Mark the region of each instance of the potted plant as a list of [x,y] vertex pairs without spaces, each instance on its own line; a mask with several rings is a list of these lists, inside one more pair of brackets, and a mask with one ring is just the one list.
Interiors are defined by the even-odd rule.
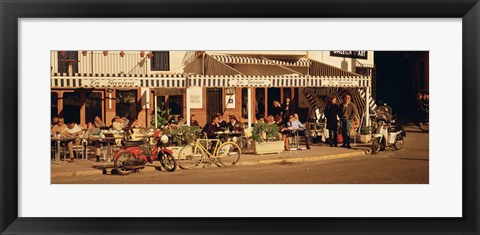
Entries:
[[169,144],[171,145],[166,148],[169,149],[174,153],[172,154],[177,160],[178,158],[178,154],[182,148],[186,145],[195,141],[198,133],[200,132],[200,127],[195,126],[191,126],[183,125],[182,126],[178,126],[175,128],[164,128],[164,132],[168,137],[169,135]]
[[371,131],[370,127],[362,127],[360,130],[360,142],[363,143],[368,143],[371,139]]
[[82,51],[82,55],[85,56],[87,56],[88,51],[87,53],[87,51]]
[[122,57],[123,58],[125,54],[125,52],[123,51],[120,52],[120,57]]
[[108,55],[108,51],[103,51],[103,55],[106,56]]
[[254,141],[253,145],[253,149],[255,153],[261,155],[267,153],[281,153],[284,149],[284,142],[280,138],[280,132],[279,128],[276,124],[260,123],[256,123],[253,128],[252,137]]
[[142,52],[141,50],[140,55],[142,58],[145,56],[145,52],[143,51]]

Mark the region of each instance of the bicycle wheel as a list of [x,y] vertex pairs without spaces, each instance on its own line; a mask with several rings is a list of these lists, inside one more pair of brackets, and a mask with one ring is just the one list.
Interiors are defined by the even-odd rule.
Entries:
[[196,167],[201,164],[206,154],[204,152],[199,146],[193,145],[187,145],[182,148],[179,152],[178,157],[178,164],[181,169],[192,169]]
[[233,166],[239,161],[241,154],[241,150],[239,146],[236,143],[232,142],[226,142],[222,144],[221,144],[218,150],[217,155],[216,157],[221,166],[226,167]]

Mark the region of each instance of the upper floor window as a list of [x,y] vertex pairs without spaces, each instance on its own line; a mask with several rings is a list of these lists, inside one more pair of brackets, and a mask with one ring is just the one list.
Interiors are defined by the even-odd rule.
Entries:
[[[78,52],[76,51],[59,51],[58,54],[58,72],[61,73],[78,73]],[[71,69],[70,71],[68,70]]]
[[169,51],[152,51],[153,57],[152,55],[151,64],[151,71],[169,71],[170,69]]

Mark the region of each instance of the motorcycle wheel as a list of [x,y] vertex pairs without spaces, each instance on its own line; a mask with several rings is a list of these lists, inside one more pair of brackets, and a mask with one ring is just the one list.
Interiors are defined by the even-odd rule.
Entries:
[[126,164],[130,158],[134,158],[132,155],[131,157],[129,152],[121,152],[114,161],[114,166],[117,173],[121,175],[127,175],[131,173],[132,171],[125,168]]
[[159,159],[162,166],[166,171],[171,172],[175,171],[177,167],[177,162],[173,156],[172,154],[166,153],[162,154],[160,153]]
[[401,149],[403,147],[404,143],[403,137],[402,139],[401,137],[396,139],[394,144],[393,146],[396,151]]
[[380,151],[381,147],[380,138],[375,138],[374,140],[373,138],[372,144],[372,148],[371,151],[372,149],[371,153],[373,154],[377,154]]
[[429,132],[429,122],[420,122],[418,125],[419,129],[423,131],[424,132]]

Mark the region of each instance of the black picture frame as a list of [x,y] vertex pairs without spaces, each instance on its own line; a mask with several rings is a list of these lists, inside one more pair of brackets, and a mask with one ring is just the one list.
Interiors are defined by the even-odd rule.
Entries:
[[[478,148],[479,62],[479,39],[480,6],[477,0],[454,1],[450,0],[416,0],[404,1],[370,0],[362,1],[340,0],[304,0],[296,1],[273,0],[243,1],[229,0],[225,1],[215,0],[145,0],[141,1],[129,0],[114,1],[64,0],[20,0],[14,1],[0,0],[1,27],[0,132],[0,190],[1,194],[0,215],[0,232],[6,234],[24,234],[28,233],[49,234],[83,234],[118,233],[127,234],[166,233],[170,234],[201,233],[207,234],[226,233],[244,233],[259,234],[263,233],[322,234],[340,233],[345,234],[370,233],[391,234],[436,234],[440,233],[457,234],[479,234],[479,173]],[[463,78],[463,135],[463,218],[457,218],[30,218],[18,217],[18,161],[18,94],[18,18],[39,18],[78,17],[82,18],[93,17],[103,18],[132,17],[318,17],[352,18],[357,17],[384,18],[462,18]]]

